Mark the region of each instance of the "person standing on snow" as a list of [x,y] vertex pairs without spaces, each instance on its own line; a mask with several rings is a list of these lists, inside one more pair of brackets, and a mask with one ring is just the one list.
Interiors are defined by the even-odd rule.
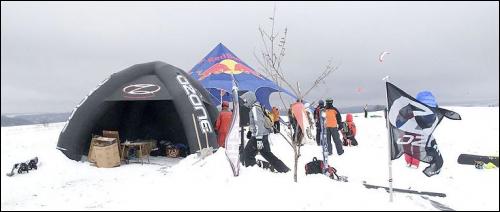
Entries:
[[279,172],[288,172],[290,169],[279,159],[271,152],[270,145],[268,140],[268,136],[272,129],[272,125],[270,128],[267,128],[264,119],[267,118],[262,106],[257,102],[256,97],[254,93],[249,91],[244,94],[240,97],[243,99],[245,107],[250,108],[249,116],[249,120],[250,124],[248,134],[247,132],[247,137],[249,140],[244,149],[244,158],[245,166],[252,166],[258,163],[255,157],[259,152],[269,163],[273,167],[270,169],[275,169]]
[[316,127],[316,141],[318,146],[322,145],[321,144],[320,142],[321,136],[321,128],[320,117],[321,109],[325,108],[324,107],[324,102],[323,100],[319,100],[318,105],[315,109],[314,112],[314,116]]
[[296,125],[297,125],[296,120],[294,117],[293,113],[292,112],[292,105],[294,104],[290,104],[290,106],[288,110],[288,117],[289,123],[288,127],[290,130],[293,136],[291,137],[295,137]]
[[[411,151],[413,153],[414,157],[411,156],[407,154],[403,154],[405,155],[405,160],[409,168],[410,167],[419,168],[419,162],[420,162],[417,158],[419,157],[420,153],[420,148],[417,146],[405,145],[404,148],[412,148]],[[421,102],[428,106],[433,108],[437,107],[437,103],[434,96],[433,95],[430,91],[422,91],[417,94],[416,99]],[[432,123],[435,117],[434,116],[432,117],[428,117],[429,119],[428,123]],[[424,123],[423,122],[422,126],[428,125]],[[427,121],[425,120],[420,120],[423,121]]]
[[225,147],[225,140],[231,124],[232,118],[232,113],[229,109],[229,104],[227,101],[223,101],[222,105],[222,109],[216,121],[216,124],[215,129],[217,133],[217,142],[220,148],[221,147]]
[[[292,138],[297,144],[302,146],[302,140],[304,136],[303,132],[300,125],[297,120],[297,118],[296,118],[292,108],[293,108],[295,104],[304,102],[300,99],[298,99],[295,101],[297,102],[290,105],[289,114],[288,113],[289,117],[290,123],[292,130]],[[296,138],[296,142],[295,140]]]
[[274,125],[273,129],[274,127],[274,132],[275,134],[280,132],[280,121],[279,123],[280,118],[279,109],[277,107],[273,107],[272,109],[273,121]]
[[367,104],[365,104],[364,111],[364,117],[367,118],[368,117],[368,113],[367,108],[368,108]]
[[342,155],[344,152],[340,138],[338,130],[342,130],[342,122],[341,115],[337,108],[336,109],[333,105],[333,100],[330,98],[326,100],[326,107],[325,114],[326,112],[325,124],[327,135],[327,139],[329,155],[332,155],[332,145],[331,138],[333,137],[337,152],[338,155]]

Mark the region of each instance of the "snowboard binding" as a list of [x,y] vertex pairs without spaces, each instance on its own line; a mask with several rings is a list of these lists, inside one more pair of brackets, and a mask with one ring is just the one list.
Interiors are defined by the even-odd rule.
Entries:
[[269,162],[261,160],[256,160],[258,166],[264,169],[268,169],[272,172],[278,172],[275,169]]
[[474,165],[476,169],[483,169],[484,165],[484,162],[482,161],[474,161]]
[[329,178],[333,180],[345,182],[348,182],[348,177],[346,176],[341,176],[337,175],[337,171],[334,167],[330,166],[328,166],[326,174],[330,177]]

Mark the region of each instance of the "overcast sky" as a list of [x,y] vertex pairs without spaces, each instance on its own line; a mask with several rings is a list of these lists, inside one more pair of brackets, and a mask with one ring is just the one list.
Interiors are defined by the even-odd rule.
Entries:
[[[259,67],[253,54],[262,45],[258,27],[269,27],[269,18],[273,12],[274,2],[72,2],[1,2],[1,113],[58,112],[69,112],[94,88],[107,76],[135,64],[160,60],[188,71],[219,43],[223,43],[241,59],[258,71]],[[499,2],[277,2],[276,21],[278,31],[288,27],[288,49],[282,66],[290,82],[299,82],[303,89],[308,88],[324,68],[330,58],[341,67],[328,77],[326,82],[305,98],[311,101],[320,98],[333,97],[337,106],[342,107],[369,104],[385,104],[385,89],[382,77],[389,75],[392,82],[413,96],[420,90],[431,90],[441,105],[466,102],[498,102],[499,94]],[[378,60],[378,56],[383,51],[390,51],[382,64]],[[357,87],[364,89],[358,93]]]

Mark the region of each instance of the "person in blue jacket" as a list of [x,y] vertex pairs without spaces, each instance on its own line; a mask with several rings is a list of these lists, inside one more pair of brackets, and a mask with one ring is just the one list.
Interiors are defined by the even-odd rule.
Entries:
[[[421,102],[430,107],[435,108],[438,106],[434,96],[430,91],[422,91],[417,94],[416,99]],[[405,160],[407,164],[408,167],[418,168],[420,162],[417,158],[419,155],[419,151],[418,147],[413,147],[414,149],[415,150],[411,152],[414,152],[413,157],[407,154],[405,154]],[[435,117],[430,115],[429,120],[419,120],[419,125],[423,126],[428,125],[432,125],[433,122],[435,118]]]

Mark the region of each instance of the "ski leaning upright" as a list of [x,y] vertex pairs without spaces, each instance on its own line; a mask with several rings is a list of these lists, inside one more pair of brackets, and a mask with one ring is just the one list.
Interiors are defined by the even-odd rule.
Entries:
[[325,127],[325,123],[326,113],[324,108],[323,107],[320,111],[319,117],[320,125],[320,143],[322,147],[323,159],[323,174],[324,174],[332,179],[338,178],[335,180],[345,182],[349,181],[347,176],[341,176],[337,175],[337,170],[333,167],[330,166],[328,162],[328,156],[329,156],[327,140]]
[[323,174],[327,175],[328,173],[328,153],[329,155],[328,149],[328,145],[326,141],[326,137],[325,124],[326,113],[324,108],[322,108],[319,113],[320,129],[320,143],[322,147],[323,159],[324,164],[323,169]]

